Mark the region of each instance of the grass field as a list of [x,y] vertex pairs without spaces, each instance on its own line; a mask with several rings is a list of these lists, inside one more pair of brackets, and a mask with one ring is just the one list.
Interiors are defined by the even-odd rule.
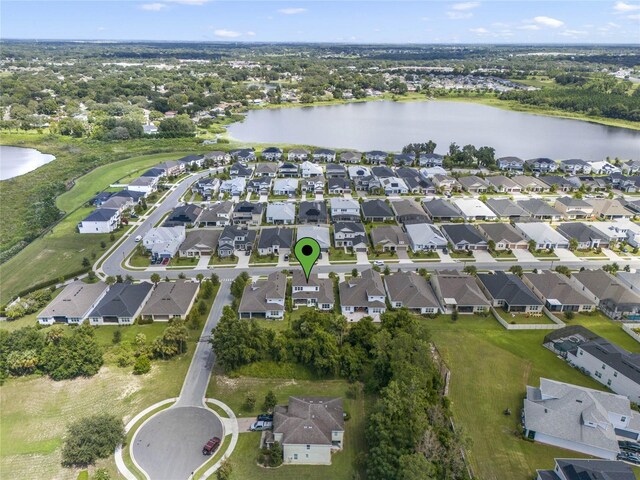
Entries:
[[[443,316],[433,320],[424,320],[430,326],[433,340],[451,370],[450,398],[456,426],[463,428],[472,441],[469,451],[471,465],[476,476],[484,480],[530,480],[538,468],[552,468],[554,457],[577,458],[579,454],[553,447],[521,440],[516,433],[526,385],[539,385],[539,377],[544,377],[602,390],[600,385],[571,367],[541,345],[546,331],[506,331],[492,318],[462,316],[455,322]],[[626,348],[639,348],[630,344],[633,340],[621,330],[620,326],[602,318],[574,319]],[[514,413],[507,417],[502,413],[507,406]],[[622,334],[628,337],[622,342]]]
[[329,247],[329,257],[330,261],[353,261],[354,264],[356,260],[356,253],[349,253],[345,252],[344,248],[339,248]]

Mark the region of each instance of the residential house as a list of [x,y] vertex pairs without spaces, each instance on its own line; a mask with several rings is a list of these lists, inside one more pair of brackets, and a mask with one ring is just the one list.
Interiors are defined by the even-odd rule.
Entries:
[[541,173],[556,172],[558,165],[554,160],[547,158],[533,158],[525,161],[525,166],[533,172],[537,173]]
[[200,228],[205,227],[219,227],[231,224],[231,220],[234,204],[230,201],[224,201],[220,202],[216,202],[209,205],[209,207],[203,210],[197,220],[195,226]]
[[517,202],[518,205],[530,214],[531,218],[535,219],[544,220],[558,221],[562,218],[562,214],[557,210],[552,207],[546,202],[540,199],[534,198],[525,200],[521,200]]
[[166,227],[179,226],[186,226],[195,225],[195,224],[203,209],[197,205],[191,204],[186,204],[177,207],[170,213],[162,225]]
[[212,151],[204,155],[205,159],[217,165],[221,165],[229,163],[232,157],[226,152],[222,151]]
[[323,176],[323,171],[322,167],[314,163],[306,161],[301,164],[300,168],[300,172],[303,178],[307,178],[314,177]]
[[379,180],[382,189],[386,195],[395,195],[408,194],[410,190],[402,178],[392,177],[391,178],[387,177]]
[[591,173],[591,164],[581,159],[569,159],[567,160],[562,160],[561,159],[559,169],[565,173],[573,175],[582,174],[587,174]]
[[640,270],[637,270],[635,273],[622,271],[617,272],[616,277],[621,283],[631,290],[635,292],[640,292]]
[[496,214],[480,200],[475,198],[460,198],[453,200],[453,204],[461,213],[463,218],[467,221],[473,221],[480,220],[478,221],[496,220],[497,218]]
[[360,152],[354,151],[345,151],[340,154],[340,162],[343,163],[352,164],[356,164],[360,163],[362,159],[362,155]]
[[524,171],[525,162],[521,158],[510,156],[502,157],[497,159],[496,161],[498,169],[513,172],[520,172]]
[[588,203],[593,207],[593,213],[597,218],[606,220],[623,219],[629,219],[633,217],[632,212],[626,209],[618,199],[588,199]]
[[534,241],[538,250],[546,249],[569,248],[569,240],[562,235],[548,224],[532,222],[533,223],[515,223],[514,226],[528,241]]
[[262,176],[260,177],[255,177],[249,181],[247,187],[247,191],[257,193],[261,195],[268,195],[272,188],[273,178],[269,176]]
[[127,190],[136,192],[140,192],[147,196],[153,192],[157,189],[158,179],[157,177],[149,177],[141,176],[129,182],[127,186]]
[[554,189],[558,192],[569,192],[574,190],[580,186],[577,186],[573,183],[567,178],[561,176],[553,175],[548,175],[539,177],[540,180],[547,184],[550,188],[550,190]]
[[518,194],[522,192],[522,188],[519,184],[515,182],[510,178],[503,175],[497,175],[493,176],[486,177],[486,182],[492,187],[495,192],[510,194]]
[[355,184],[357,190],[367,190],[369,187],[370,179],[373,178],[371,171],[368,167],[359,165],[357,166],[350,166],[347,168],[349,177]]
[[[127,210],[133,207],[137,204],[133,199],[129,197],[112,195],[109,199],[105,200],[100,206],[100,209],[115,209],[121,214]],[[144,195],[139,192],[131,192],[134,193],[139,193],[140,195]]]
[[502,307],[506,312],[515,313],[522,313],[535,316],[540,316],[543,312],[543,304],[523,282],[517,275],[500,271],[493,274],[485,273],[478,273],[477,277],[480,284],[480,287],[489,299],[493,307]]
[[344,415],[342,399],[329,397],[295,397],[291,396],[287,406],[279,405],[275,407],[273,422],[273,440],[282,445],[283,459],[283,464],[308,465],[331,465],[331,453],[343,449],[344,425]]
[[116,230],[120,223],[120,213],[117,209],[105,208],[98,208],[85,217],[82,221],[78,223],[78,230],[80,234],[101,233],[110,233]]
[[253,167],[237,162],[230,167],[229,174],[233,178],[239,177],[248,179],[252,176],[253,172]]
[[437,314],[440,310],[440,306],[433,290],[430,284],[424,277],[412,272],[403,272],[399,271],[392,275],[385,275],[384,280],[385,286],[391,306],[395,308],[406,308],[414,313],[425,314]]
[[513,181],[521,186],[523,191],[534,193],[546,193],[550,191],[550,187],[545,183],[538,178],[533,176],[519,175],[512,177]]
[[158,133],[158,129],[159,128],[154,125],[150,124],[147,124],[143,125],[143,133],[146,135],[155,135]]
[[279,161],[282,157],[283,153],[282,149],[281,149],[277,147],[267,147],[262,151],[261,156],[264,160],[271,161]]
[[314,224],[327,223],[328,219],[327,207],[324,201],[302,201],[299,206],[298,219],[298,223],[303,224]]
[[337,195],[352,194],[351,183],[348,179],[342,178],[328,178],[328,193],[331,195]]
[[590,164],[592,174],[601,175],[609,175],[613,173],[621,173],[622,169],[616,166],[605,160],[598,161],[591,161],[587,162]]
[[640,354],[629,352],[604,338],[597,336],[597,338],[578,344],[576,348],[567,352],[567,361],[591,377],[617,394],[626,396],[633,403],[640,404]]
[[313,178],[303,180],[301,181],[300,188],[301,193],[320,194],[324,192],[325,181],[324,177],[311,177]]
[[227,225],[223,230],[218,240],[218,247],[217,252],[219,257],[228,257],[235,254],[236,251],[251,251],[255,242],[256,236],[256,231],[254,230],[242,229],[232,225]]
[[360,276],[354,277],[347,277],[344,282],[339,284],[340,301],[342,313],[349,319],[353,318],[350,314],[360,314],[372,316],[375,319],[379,318],[379,314],[386,312],[386,301],[385,291],[381,276],[376,270],[368,269],[361,272]]
[[478,230],[475,226],[467,224],[449,224],[441,226],[441,230],[445,237],[453,246],[453,250],[487,250],[488,247],[487,242],[480,234]]
[[143,246],[151,253],[152,258],[156,260],[160,259],[171,258],[176,255],[180,246],[186,239],[186,231],[183,225],[167,227],[163,226],[150,228],[144,235],[142,241]]
[[339,164],[328,164],[326,167],[326,171],[325,175],[327,179],[337,178],[341,178],[343,179],[347,178],[347,170],[343,165]]
[[248,282],[244,289],[238,312],[240,318],[252,318],[283,319],[285,310],[285,299],[287,283],[287,278],[285,274],[279,271],[270,274],[266,279],[260,279],[254,282]]
[[296,148],[289,150],[287,157],[287,158],[290,162],[293,161],[301,162],[308,159],[310,152],[305,149]]
[[406,251],[409,245],[409,238],[402,228],[396,225],[386,226],[373,227],[370,234],[372,243],[375,250],[388,251],[394,252],[399,250]]
[[353,248],[354,251],[366,252],[368,249],[368,238],[363,224],[359,222],[336,222],[334,225],[334,244],[336,248]]
[[589,225],[581,222],[562,223],[557,227],[557,231],[567,239],[574,239],[578,242],[577,247],[578,250],[584,250],[602,248],[608,247],[609,243],[603,234]]
[[330,203],[331,217],[334,222],[341,221],[355,221],[360,222],[360,206],[357,200],[342,198],[331,198]]
[[429,219],[425,210],[421,207],[419,203],[408,199],[401,200],[391,200],[391,207],[395,214],[397,221],[406,225],[412,223],[428,223]]
[[314,225],[312,226],[301,226],[297,228],[297,236],[298,240],[304,238],[310,238],[315,239],[318,243],[320,247],[321,252],[328,252],[331,246],[330,237],[330,232],[329,227],[325,226]]
[[295,178],[299,177],[299,167],[297,164],[289,162],[284,162],[279,165],[278,169],[278,173],[281,177],[290,178]]
[[[598,309],[613,320],[630,320],[635,321],[640,320],[640,294],[629,289],[615,277],[600,269],[596,270],[585,269],[581,271],[573,273],[571,278],[582,293],[586,295],[598,305]],[[640,370],[638,370],[638,374],[640,379]],[[640,398],[640,389],[638,395]]]
[[221,183],[220,179],[213,177],[202,177],[193,185],[192,189],[198,192],[205,198],[210,198],[218,192],[220,188]]
[[319,162],[335,162],[336,154],[337,153],[333,150],[320,148],[313,151],[313,157],[314,161]]
[[435,198],[423,202],[423,206],[430,219],[433,221],[450,221],[463,218],[460,211],[454,207],[451,203],[446,200],[439,198]]
[[546,308],[552,312],[587,312],[594,311],[596,305],[594,301],[578,290],[568,277],[554,271],[544,270],[539,273],[525,273],[522,277],[523,282],[544,302]]
[[96,307],[97,305],[107,293],[109,286],[102,282],[89,284],[76,280],[65,287],[38,315],[37,320],[40,325],[52,325],[56,323],[78,325],[82,323]]
[[232,217],[233,223],[237,225],[245,225],[258,226],[262,223],[263,213],[263,204],[259,203],[254,203],[242,201],[235,205]]
[[530,218],[530,213],[525,210],[513,201],[507,198],[490,198],[485,201],[485,203],[499,218],[508,219],[511,221],[525,220]]
[[177,162],[185,165],[185,169],[190,168],[201,168],[204,166],[205,158],[203,155],[188,155],[177,160]]
[[415,154],[411,153],[402,153],[398,154],[393,154],[392,159],[394,166],[410,166],[414,164],[415,160]]
[[281,255],[279,254],[289,255],[293,246],[294,230],[290,228],[280,227],[274,228],[262,228],[260,236],[258,240],[258,254],[261,255]]
[[185,319],[193,306],[200,286],[198,282],[190,282],[179,280],[176,282],[162,282],[158,283],[140,312],[141,318],[154,321],[167,321],[175,319]]
[[443,313],[450,314],[456,311],[460,314],[470,314],[486,312],[489,310],[490,303],[485,297],[472,276],[463,274],[439,272],[431,276],[430,281]]
[[185,239],[179,247],[179,255],[182,257],[194,257],[211,256],[215,254],[217,250],[218,242],[221,232],[220,230],[200,229],[195,229],[186,233]]
[[431,224],[425,223],[424,224],[416,223],[414,224],[407,224],[405,227],[411,248],[411,250],[415,253],[423,251],[432,251],[445,249],[447,246],[447,240],[437,227]]
[[274,195],[278,195],[283,196],[283,195],[292,196],[296,195],[298,190],[299,184],[299,180],[292,178],[286,178],[282,179],[277,179],[274,181],[273,190]]
[[117,283],[110,286],[108,290],[88,317],[91,325],[132,325],[136,319],[140,314],[142,308],[152,293],[153,285],[147,282],[143,282],[138,284],[122,283]]
[[295,215],[296,207],[295,203],[287,202],[272,202],[267,205],[266,218],[267,223],[276,224],[295,224]]
[[247,183],[245,177],[238,177],[222,181],[220,188],[220,193],[227,193],[233,196],[240,196],[245,192]]
[[590,226],[604,237],[608,243],[617,242],[627,240],[627,235],[629,228],[634,228],[636,224],[628,220],[618,220],[616,221],[603,221],[590,223]]
[[[445,175],[437,174],[432,177],[432,181],[437,190],[445,193],[449,193],[455,191],[459,191],[461,187],[459,182],[455,178]],[[433,168],[439,168],[438,166]]]
[[255,168],[254,173],[256,177],[269,177],[273,178],[277,177],[278,170],[279,166],[275,163],[258,163]]
[[362,215],[365,221],[372,222],[393,222],[395,215],[388,203],[381,199],[365,200],[361,205]]
[[603,460],[571,459],[555,459],[555,466],[553,470],[537,470],[536,480],[581,480],[585,479],[589,480],[593,479],[614,480],[636,480],[632,467],[621,461]]
[[365,159],[367,163],[372,164],[386,164],[386,160],[388,156],[388,152],[373,150],[375,151],[370,151],[365,153]]
[[620,452],[617,436],[622,436],[631,441],[636,441],[640,436],[640,414],[630,409],[630,401],[626,397],[544,378],[540,378],[540,388],[527,386],[523,414],[525,437],[538,442],[576,451],[588,455],[611,460],[615,460]]
[[153,167],[148,170],[144,172],[141,176],[155,177],[160,178],[164,176],[165,176],[165,172],[162,168]]
[[558,197],[555,202],[554,207],[557,210],[562,213],[564,218],[572,220],[590,218],[593,214],[593,207],[587,202],[581,199],[566,196],[564,197]]
[[410,192],[416,194],[436,194],[436,189],[432,182],[421,175],[417,169],[409,167],[402,167],[397,169],[396,173],[398,177],[402,178]]
[[231,150],[230,155],[231,157],[243,163],[252,162],[256,161],[255,149],[251,148],[243,148],[239,149]]
[[[429,167],[421,168],[419,170],[420,175],[427,179],[432,181],[435,176],[438,175],[447,176],[447,171],[442,167],[437,166],[433,167]],[[456,185],[459,186],[459,184]]]
[[511,224],[505,223],[485,223],[477,225],[479,233],[488,241],[494,241],[496,251],[520,249],[528,249],[528,242]]
[[393,178],[397,176],[394,170],[387,166],[383,165],[381,166],[375,166],[371,168],[371,174],[375,177],[380,181],[385,178]]
[[158,164],[154,168],[158,169],[163,171],[165,176],[171,177],[180,175],[180,174],[184,173],[185,169],[185,165],[177,162],[177,161],[170,160]]
[[466,176],[458,178],[459,183],[465,191],[474,194],[479,194],[487,192],[489,188],[489,184],[483,179],[477,176],[471,175],[473,176]]
[[444,156],[434,153],[420,153],[418,161],[420,167],[442,167],[444,162]]
[[333,280],[328,278],[324,278],[320,279],[317,274],[311,272],[307,281],[306,277],[302,269],[293,270],[292,281],[292,302],[294,309],[301,306],[317,308],[322,311],[333,311],[335,303]]
[[640,160],[630,160],[627,162],[622,164],[621,168],[622,172],[626,175],[631,175],[640,173]]

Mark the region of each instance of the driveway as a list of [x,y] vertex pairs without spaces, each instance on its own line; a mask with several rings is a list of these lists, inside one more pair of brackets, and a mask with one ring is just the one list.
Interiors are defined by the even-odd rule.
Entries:
[[236,268],[248,268],[249,262],[251,257],[250,255],[246,255],[246,251],[237,251],[236,253],[238,257],[238,262],[236,266]]
[[526,249],[513,249],[512,251],[518,262],[527,261],[527,262],[538,261],[538,259]]
[[356,252],[357,264],[362,265],[364,264],[369,265],[369,261],[368,256],[366,252]]
[[578,257],[574,254],[574,253],[567,249],[561,248],[559,248],[554,250],[554,252],[558,257],[560,260],[573,261],[581,261],[583,260]]
[[491,262],[495,260],[493,258],[488,251],[482,250],[476,250],[472,253],[474,253],[474,258],[479,262]]
[[204,255],[200,257],[197,266],[197,268],[201,269],[202,268],[207,268],[208,265],[211,258],[211,256],[209,255]]
[[202,448],[209,439],[214,436],[222,438],[224,433],[222,424],[218,416],[203,407],[174,407],[163,411],[152,417],[134,436],[131,447],[135,460],[152,480],[185,480],[209,458],[202,454]]

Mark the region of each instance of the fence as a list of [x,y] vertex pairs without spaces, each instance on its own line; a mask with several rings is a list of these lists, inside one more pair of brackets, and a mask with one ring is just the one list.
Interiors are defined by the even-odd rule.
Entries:
[[640,343],[640,334],[634,331],[633,329],[640,329],[640,323],[635,324],[631,323],[623,323],[622,325],[622,329],[633,338],[638,342]]
[[543,308],[543,312],[554,324],[510,324],[502,318],[494,307],[491,307],[491,312],[496,320],[507,330],[554,330],[562,328],[566,326],[566,324],[552,314],[545,308]]

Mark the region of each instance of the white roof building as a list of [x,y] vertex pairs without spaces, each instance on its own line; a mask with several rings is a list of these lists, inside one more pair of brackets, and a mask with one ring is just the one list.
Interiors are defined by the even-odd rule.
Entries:
[[453,200],[453,203],[467,221],[480,220],[493,220],[497,219],[497,215],[486,205],[478,199],[472,198],[461,198]]
[[528,242],[532,240],[536,242],[536,249],[543,249],[568,248],[569,244],[569,240],[559,233],[548,224],[544,223],[533,222],[531,223],[515,223],[515,228],[524,235]]

